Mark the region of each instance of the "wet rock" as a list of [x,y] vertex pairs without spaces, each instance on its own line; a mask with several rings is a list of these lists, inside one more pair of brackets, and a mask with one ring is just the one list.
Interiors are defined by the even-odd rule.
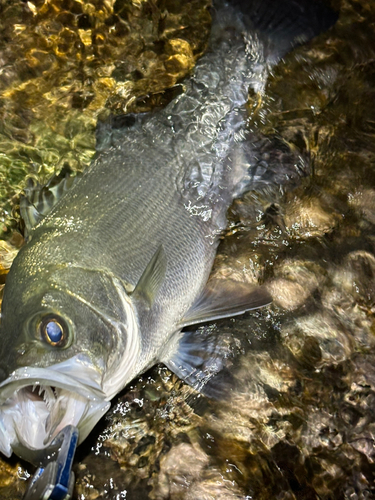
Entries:
[[365,304],[369,307],[373,306],[375,301],[375,258],[373,254],[362,250],[358,250],[349,253],[344,260],[340,270],[339,269],[333,278],[335,284],[353,297],[354,302]]
[[[333,318],[327,314],[313,314],[295,321],[291,328],[285,327],[282,332],[286,344],[297,357],[305,356],[306,351],[305,342],[307,338],[315,338],[316,344],[314,356],[320,358],[320,364],[325,364],[338,363],[345,360],[353,352],[353,345],[351,340],[342,329],[342,325]],[[316,351],[320,352],[317,356]]]
[[284,218],[285,224],[290,234],[299,238],[309,238],[322,237],[326,234],[331,232],[341,219],[340,215],[326,205],[317,197],[303,197],[302,199],[297,198],[287,205]]
[[208,456],[200,449],[186,443],[182,443],[172,448],[167,455],[162,458],[160,464],[160,474],[157,489],[153,491],[154,498],[161,499],[178,498],[182,490],[188,491],[191,487],[193,483],[199,479],[203,469],[209,462]]
[[318,287],[324,280],[324,269],[320,267],[315,263],[311,261],[291,261],[285,260],[280,267],[276,268],[274,272],[275,278],[266,285],[272,296],[275,303],[284,309],[289,310],[293,310],[305,303],[308,298]]
[[375,193],[373,189],[364,188],[363,190],[348,194],[349,200],[350,205],[354,207],[359,213],[359,216],[364,218],[372,224],[375,224]]

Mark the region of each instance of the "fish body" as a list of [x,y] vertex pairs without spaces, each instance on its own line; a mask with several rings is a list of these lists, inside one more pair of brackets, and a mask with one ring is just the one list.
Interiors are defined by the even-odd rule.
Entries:
[[138,117],[113,145],[106,147],[107,137],[102,138],[102,151],[80,178],[60,197],[48,213],[42,214],[31,224],[29,215],[36,205],[24,205],[25,219],[29,217],[28,242],[19,252],[8,275],[2,308],[1,329],[1,367],[3,381],[0,386],[0,449],[7,457],[13,452],[37,464],[43,450],[63,427],[69,424],[79,426],[81,442],[110,405],[108,401],[136,376],[159,362],[164,362],[181,376],[194,381],[194,363],[180,348],[182,327],[239,313],[269,303],[270,298],[265,290],[208,282],[220,235],[226,226],[226,213],[233,199],[263,180],[248,149],[249,133],[245,132],[246,106],[249,85],[259,92],[263,89],[270,66],[297,42],[310,38],[325,26],[290,29],[282,44],[272,37],[276,28],[270,29],[260,2],[252,2],[258,10],[253,21],[237,5],[218,2],[215,6],[214,20],[207,53],[199,61],[193,75],[185,84],[185,92],[158,113]]

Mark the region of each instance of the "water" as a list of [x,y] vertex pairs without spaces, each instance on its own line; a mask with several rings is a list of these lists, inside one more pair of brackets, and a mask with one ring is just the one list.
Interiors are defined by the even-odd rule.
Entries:
[[[294,191],[275,193],[250,193],[230,209],[230,225],[219,251],[214,272],[250,282],[263,280],[275,299],[271,308],[210,326],[231,340],[241,354],[230,369],[235,382],[230,396],[214,401],[200,396],[160,365],[144,375],[115,400],[112,409],[78,451],[75,471],[77,478],[75,499],[154,499],[158,500],[255,499],[374,499],[375,359],[374,340],[375,262],[374,250],[375,200],[374,180],[375,85],[375,2],[341,0],[335,3],[341,15],[335,28],[306,47],[299,48],[274,70],[264,96],[250,95],[249,106],[254,113],[249,126],[277,136],[311,157],[311,172]],[[2,266],[5,271],[19,242],[13,230],[16,224],[8,214],[18,206],[14,196],[28,173],[41,180],[66,161],[74,169],[81,169],[92,153],[94,123],[111,109],[143,110],[161,104],[169,97],[157,93],[183,76],[203,47],[208,28],[204,2],[195,2],[191,9],[182,2],[167,2],[170,13],[165,20],[152,2],[97,3],[97,11],[78,2],[48,4],[65,12],[59,28],[50,20],[47,4],[35,3],[29,14],[24,3],[11,2],[2,18],[17,19],[19,41],[13,61],[6,68],[10,78],[1,77],[2,109],[9,128],[1,131],[3,217],[6,230]],[[21,498],[28,466],[13,459],[0,461],[0,497]],[[36,66],[20,76],[18,72],[35,44],[35,33],[43,32],[54,52],[50,69]],[[37,88],[54,73],[59,85],[48,111],[28,87],[39,78]],[[80,35],[82,60],[77,65],[78,53],[60,55],[64,47],[52,35],[65,33],[67,25]],[[104,42],[91,47],[89,29],[102,34]],[[71,88],[79,70],[83,75],[79,89]],[[3,38],[2,52],[13,50],[12,42]],[[146,92],[156,93],[146,100],[133,99]],[[160,37],[160,31],[168,42],[158,45],[152,42]],[[113,39],[127,42],[111,51]],[[104,23],[113,6],[117,17]],[[108,65],[96,64],[93,54]],[[114,70],[119,53],[122,63]],[[67,15],[72,10],[75,21]]]

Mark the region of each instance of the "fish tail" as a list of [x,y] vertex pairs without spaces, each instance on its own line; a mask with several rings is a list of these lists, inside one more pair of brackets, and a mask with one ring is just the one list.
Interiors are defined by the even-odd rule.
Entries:
[[[229,113],[223,125],[217,143],[222,144],[230,144],[226,159],[229,168],[225,171],[230,172],[227,182],[233,198],[239,197],[249,190],[259,190],[272,192],[276,189],[283,191],[298,186],[302,178],[309,175],[310,169],[308,158],[276,138],[265,137],[255,132],[242,132],[247,115],[243,103],[247,101],[249,88],[260,94],[264,91],[270,66],[276,63],[296,46],[307,42],[328,29],[336,22],[338,15],[319,0],[215,0],[214,5],[214,35],[217,43],[231,32],[231,26],[243,37],[245,47],[243,50],[242,67],[235,56],[232,61],[227,56],[226,65],[232,72],[231,87],[226,90],[226,95],[230,96],[235,112]],[[236,140],[231,142],[229,137],[237,132]]]
[[338,18],[338,14],[319,0],[230,0],[229,4],[239,10],[243,16],[244,23],[258,32],[266,48],[266,56],[269,63],[274,64],[296,46],[305,43],[334,25]]

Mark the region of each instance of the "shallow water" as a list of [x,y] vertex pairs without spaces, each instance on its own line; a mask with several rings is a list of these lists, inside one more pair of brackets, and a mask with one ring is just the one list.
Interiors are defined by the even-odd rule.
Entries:
[[[212,401],[196,393],[161,365],[148,372],[115,400],[112,409],[77,452],[75,499],[200,499],[374,499],[375,365],[374,311],[375,301],[375,176],[374,172],[375,92],[375,2],[341,0],[335,3],[341,14],[337,25],[328,33],[292,53],[274,70],[264,96],[250,96],[249,107],[253,114],[249,126],[272,136],[276,135],[310,157],[311,173],[291,192],[251,193],[231,207],[229,227],[219,251],[213,272],[249,282],[263,281],[275,299],[271,307],[255,313],[209,325],[231,341],[239,354],[231,368],[234,388],[226,398]],[[4,238],[1,264],[4,274],[20,241],[14,230],[18,223],[8,215],[18,207],[16,195],[28,174],[42,180],[67,161],[73,170],[80,170],[93,153],[95,122],[108,116],[109,109],[145,110],[162,103],[174,93],[158,94],[164,88],[173,84],[187,72],[204,46],[208,28],[205,2],[195,2],[190,10],[184,2],[164,2],[170,13],[165,20],[152,1],[98,3],[95,12],[79,2],[32,3],[29,7],[21,1],[3,5],[2,21],[13,18],[19,38],[15,43],[4,37],[0,47],[5,72],[1,76],[3,127],[0,137]],[[21,498],[29,468],[13,459],[0,462],[0,498]],[[60,40],[78,35],[77,50],[71,54]],[[63,15],[58,26],[51,21],[51,8]],[[119,57],[131,67],[113,63]],[[25,60],[34,63],[23,74]],[[113,7],[117,17],[106,22]],[[104,43],[92,43],[101,34]],[[149,99],[136,99],[149,91]],[[77,80],[79,70],[85,77]]]

